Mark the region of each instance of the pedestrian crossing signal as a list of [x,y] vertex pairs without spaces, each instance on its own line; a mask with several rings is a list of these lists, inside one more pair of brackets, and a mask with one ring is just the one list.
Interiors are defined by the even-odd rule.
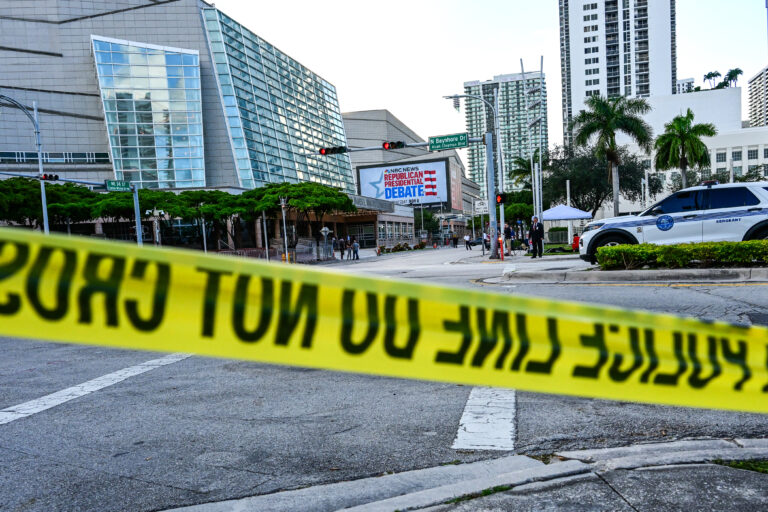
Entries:
[[387,141],[382,144],[383,149],[388,150],[397,149],[401,149],[405,147],[405,142],[401,141]]

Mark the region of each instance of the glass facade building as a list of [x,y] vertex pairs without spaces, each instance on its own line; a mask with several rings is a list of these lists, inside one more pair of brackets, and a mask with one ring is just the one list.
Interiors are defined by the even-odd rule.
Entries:
[[258,187],[268,183],[311,181],[338,188],[349,194],[355,191],[350,161],[347,153],[319,157],[318,148],[347,145],[335,87],[215,8],[203,8],[202,13],[217,82],[220,93],[240,185],[246,188]]
[[117,179],[138,183],[143,188],[177,188],[206,186],[205,179],[199,57],[198,51],[164,47],[134,42],[91,36],[93,50],[114,169]]

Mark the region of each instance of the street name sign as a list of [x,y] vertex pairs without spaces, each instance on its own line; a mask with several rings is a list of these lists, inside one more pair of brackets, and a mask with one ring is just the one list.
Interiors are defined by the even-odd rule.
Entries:
[[130,192],[131,190],[130,182],[126,181],[105,180],[107,191],[114,192]]
[[488,202],[486,201],[476,201],[475,204],[475,214],[489,214],[489,209]]
[[459,133],[461,134],[456,134],[432,137],[429,137],[429,151],[438,151],[468,147],[468,133]]

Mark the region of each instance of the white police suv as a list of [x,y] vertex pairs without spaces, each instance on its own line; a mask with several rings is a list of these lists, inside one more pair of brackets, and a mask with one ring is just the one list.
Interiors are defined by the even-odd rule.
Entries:
[[597,248],[604,246],[645,243],[661,244],[768,239],[768,182],[718,184],[717,182],[706,182],[702,185],[684,189],[664,199],[638,215],[610,218],[591,222],[586,227],[580,239],[580,258],[595,263]]

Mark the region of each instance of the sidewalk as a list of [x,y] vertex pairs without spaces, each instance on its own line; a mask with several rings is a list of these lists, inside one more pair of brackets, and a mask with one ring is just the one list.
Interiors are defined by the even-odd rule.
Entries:
[[436,512],[523,511],[671,511],[762,511],[768,509],[768,474],[732,468],[713,463],[717,461],[768,459],[768,439],[709,439],[642,444],[619,448],[562,452],[536,458],[520,455],[514,455],[468,464],[450,465],[318,486],[235,500],[200,505],[174,510],[190,512],[329,512],[339,510],[362,512],[386,512],[413,510]]

